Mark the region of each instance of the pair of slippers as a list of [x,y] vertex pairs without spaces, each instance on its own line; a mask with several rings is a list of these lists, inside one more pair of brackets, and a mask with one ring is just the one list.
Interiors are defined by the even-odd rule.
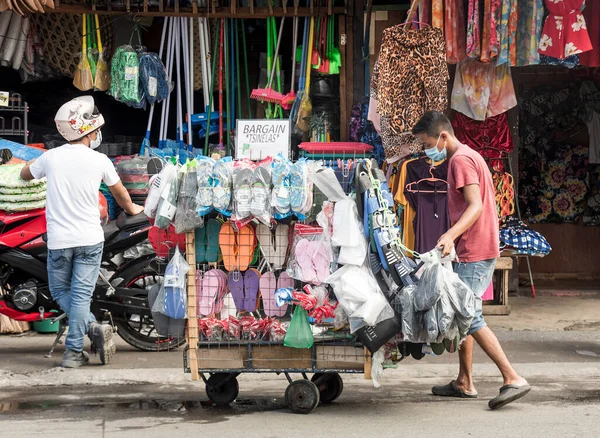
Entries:
[[252,263],[255,257],[256,239],[254,228],[249,225],[244,226],[238,232],[231,222],[225,222],[221,228],[218,237],[223,260],[224,267],[228,272],[238,271],[243,272],[247,270]]
[[197,311],[199,316],[208,316],[220,313],[223,310],[225,297],[228,291],[228,280],[227,275],[222,271],[217,269],[213,269],[203,274],[201,271],[197,271],[196,276],[197,306]]
[[311,240],[304,238],[298,241],[295,250],[295,254],[297,265],[299,269],[299,276],[301,281],[318,285],[322,284],[330,275],[330,265],[332,257],[330,245],[324,240]]
[[287,311],[288,305],[286,304],[281,307],[277,307],[276,303],[275,294],[277,290],[289,288],[293,289],[295,285],[293,280],[286,272],[282,272],[277,279],[275,273],[268,272],[263,274],[260,280],[260,290],[262,297],[263,307],[266,315],[270,317],[284,317]]
[[256,230],[257,237],[263,254],[266,260],[274,270],[281,269],[286,263],[290,239],[289,238],[289,226],[281,224],[274,229],[271,228],[263,224],[259,224]]
[[[499,395],[489,401],[488,405],[491,410],[495,410],[505,406],[526,396],[533,388],[529,385],[519,385],[509,384],[501,387],[499,391]],[[464,398],[473,399],[478,398],[478,392],[468,393],[458,388],[455,381],[451,381],[448,385],[437,386],[432,388],[432,393],[438,396]]]
[[237,272],[231,272],[228,279],[229,285],[229,289],[233,298],[234,304],[238,311],[243,312],[253,312],[258,309],[259,299],[258,300],[259,295],[261,275],[256,269],[249,269],[244,274]]
[[234,202],[234,215],[237,220],[242,220],[253,216],[265,223],[269,223],[271,216],[271,184],[272,180],[271,176],[270,161],[266,161],[255,166],[253,163],[244,161],[237,162],[233,170]]
[[202,227],[196,228],[195,233],[196,263],[207,263],[214,264],[218,263],[221,257],[219,241],[219,234],[223,226],[223,222],[216,218],[210,218]]

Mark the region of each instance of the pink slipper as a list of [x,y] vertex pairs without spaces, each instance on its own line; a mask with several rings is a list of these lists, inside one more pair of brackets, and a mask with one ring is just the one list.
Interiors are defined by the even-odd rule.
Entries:
[[296,261],[300,270],[300,280],[309,283],[313,282],[317,277],[313,265],[313,260],[312,260],[314,249],[312,242],[306,239],[302,239],[297,243],[295,251]]
[[262,297],[263,305],[266,316],[279,316],[275,314],[279,309],[276,305],[274,295],[276,291],[277,287],[277,280],[273,272],[267,272],[263,274],[260,280],[260,290]]

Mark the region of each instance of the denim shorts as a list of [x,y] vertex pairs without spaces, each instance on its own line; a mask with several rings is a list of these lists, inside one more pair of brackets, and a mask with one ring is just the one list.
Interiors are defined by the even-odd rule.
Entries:
[[475,333],[486,326],[482,313],[482,297],[488,287],[491,283],[496,263],[496,258],[482,261],[467,263],[455,263],[454,267],[454,271],[462,281],[470,287],[474,294],[475,298],[475,315],[468,334],[471,335]]

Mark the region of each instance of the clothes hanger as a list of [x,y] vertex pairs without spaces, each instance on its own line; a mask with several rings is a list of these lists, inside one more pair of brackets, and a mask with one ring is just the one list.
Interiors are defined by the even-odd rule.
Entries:
[[433,172],[433,168],[430,166],[429,171],[431,177],[422,179],[408,184],[405,187],[405,191],[412,193],[427,193],[442,194],[447,193],[447,190],[425,190],[413,189],[413,186],[421,183],[422,182],[443,183],[448,187],[448,182],[442,179],[434,177]]

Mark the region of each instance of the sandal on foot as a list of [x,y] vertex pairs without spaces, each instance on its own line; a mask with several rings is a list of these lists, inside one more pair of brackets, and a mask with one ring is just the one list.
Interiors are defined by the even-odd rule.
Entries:
[[504,386],[500,388],[499,395],[491,400],[490,400],[488,405],[491,410],[495,410],[507,405],[508,404],[524,397],[531,391],[532,387],[529,385],[518,385],[510,384]]
[[463,391],[457,387],[455,381],[451,381],[448,385],[434,386],[432,389],[432,393],[437,396],[447,397],[466,398],[478,398],[478,393],[476,392],[472,393],[468,393]]

